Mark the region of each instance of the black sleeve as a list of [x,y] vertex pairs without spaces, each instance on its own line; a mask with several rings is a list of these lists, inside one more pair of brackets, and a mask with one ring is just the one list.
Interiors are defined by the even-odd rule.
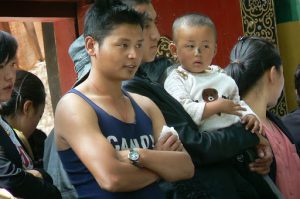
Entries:
[[12,163],[6,156],[7,156],[2,146],[0,146],[0,187],[6,188],[8,190],[16,197],[19,197],[27,199],[34,198],[56,199],[60,199],[61,195],[59,191],[50,181],[51,181],[47,175],[47,181],[36,177],[31,174],[26,172],[21,168]]
[[244,126],[239,123],[226,128],[221,129],[209,132],[204,132],[200,133],[191,129],[188,125],[182,126],[177,126],[177,130],[179,133],[182,142],[185,148],[189,153],[192,158],[195,165],[203,165],[210,164],[222,161],[233,157],[245,151],[246,150],[255,146],[260,142],[257,136],[251,132],[245,131]]
[[195,164],[199,165],[215,163],[234,156],[244,151],[244,150],[257,145],[259,141],[258,137],[254,134],[250,133],[250,131],[245,131],[244,127],[240,124],[237,124],[227,128],[205,133],[199,133],[198,128],[191,118],[178,101],[168,94],[160,84],[150,81],[142,77],[136,77],[132,80],[130,80],[123,83],[123,88],[127,91],[143,95],[151,99],[159,107],[163,114],[168,126],[173,126],[177,131],[184,146],[191,156]]

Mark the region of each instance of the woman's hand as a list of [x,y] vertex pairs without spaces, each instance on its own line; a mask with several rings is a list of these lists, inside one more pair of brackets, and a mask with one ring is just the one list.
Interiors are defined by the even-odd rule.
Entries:
[[0,188],[0,198],[3,199],[16,199],[12,194],[5,189],[4,188]]
[[43,179],[42,175],[39,171],[32,169],[30,170],[26,170],[26,172],[31,174],[35,176],[36,177]]

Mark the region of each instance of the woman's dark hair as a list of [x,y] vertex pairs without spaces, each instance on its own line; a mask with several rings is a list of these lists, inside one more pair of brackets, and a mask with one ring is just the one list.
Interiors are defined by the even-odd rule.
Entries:
[[300,63],[297,67],[294,77],[294,82],[295,88],[297,91],[297,103],[299,107],[300,105]]
[[38,108],[41,105],[45,103],[45,99],[46,95],[43,83],[42,82],[37,76],[27,71],[22,70],[18,70],[16,73],[16,79],[11,97],[9,101],[2,103],[1,102],[0,113],[3,116],[15,116],[18,112],[22,111],[24,103],[28,100],[32,101],[34,108]]
[[84,27],[84,37],[90,36],[93,38],[101,45],[101,44],[105,37],[107,37],[114,28],[119,25],[124,24],[128,24],[139,25],[143,30],[145,18],[143,14],[139,13],[118,0],[97,0],[91,7],[88,11],[85,18]]
[[16,54],[18,46],[16,39],[13,36],[6,32],[2,31],[0,31],[0,64],[5,64],[7,63],[16,56]]
[[243,97],[256,83],[263,75],[263,74],[273,66],[279,71],[281,67],[281,59],[278,51],[276,47],[270,42],[265,39],[258,37],[249,37],[245,36],[240,38],[236,45],[235,45],[231,51],[230,58],[230,63],[225,69],[228,75],[232,77],[235,81],[239,89],[240,96]]

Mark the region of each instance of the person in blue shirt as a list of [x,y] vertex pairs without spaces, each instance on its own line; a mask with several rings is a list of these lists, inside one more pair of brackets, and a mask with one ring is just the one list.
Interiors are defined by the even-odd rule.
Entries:
[[117,1],[103,0],[95,3],[89,10],[85,18],[84,33],[85,48],[91,60],[91,69],[86,80],[68,92],[58,103],[55,114],[55,133],[58,152],[67,173],[77,192],[79,198],[128,198],[132,199],[163,198],[163,194],[158,185],[158,180],[174,181],[188,179],[194,175],[194,167],[191,159],[177,136],[169,132],[164,136],[159,138],[165,123],[164,117],[158,108],[149,98],[122,90],[122,81],[133,78],[143,58],[143,39],[144,15],[139,13]]

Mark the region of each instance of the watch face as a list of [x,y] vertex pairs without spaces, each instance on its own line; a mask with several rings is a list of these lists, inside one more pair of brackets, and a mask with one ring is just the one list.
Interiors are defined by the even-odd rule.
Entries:
[[129,159],[133,161],[137,161],[139,159],[139,155],[137,151],[131,150],[133,151],[130,151],[129,155]]

